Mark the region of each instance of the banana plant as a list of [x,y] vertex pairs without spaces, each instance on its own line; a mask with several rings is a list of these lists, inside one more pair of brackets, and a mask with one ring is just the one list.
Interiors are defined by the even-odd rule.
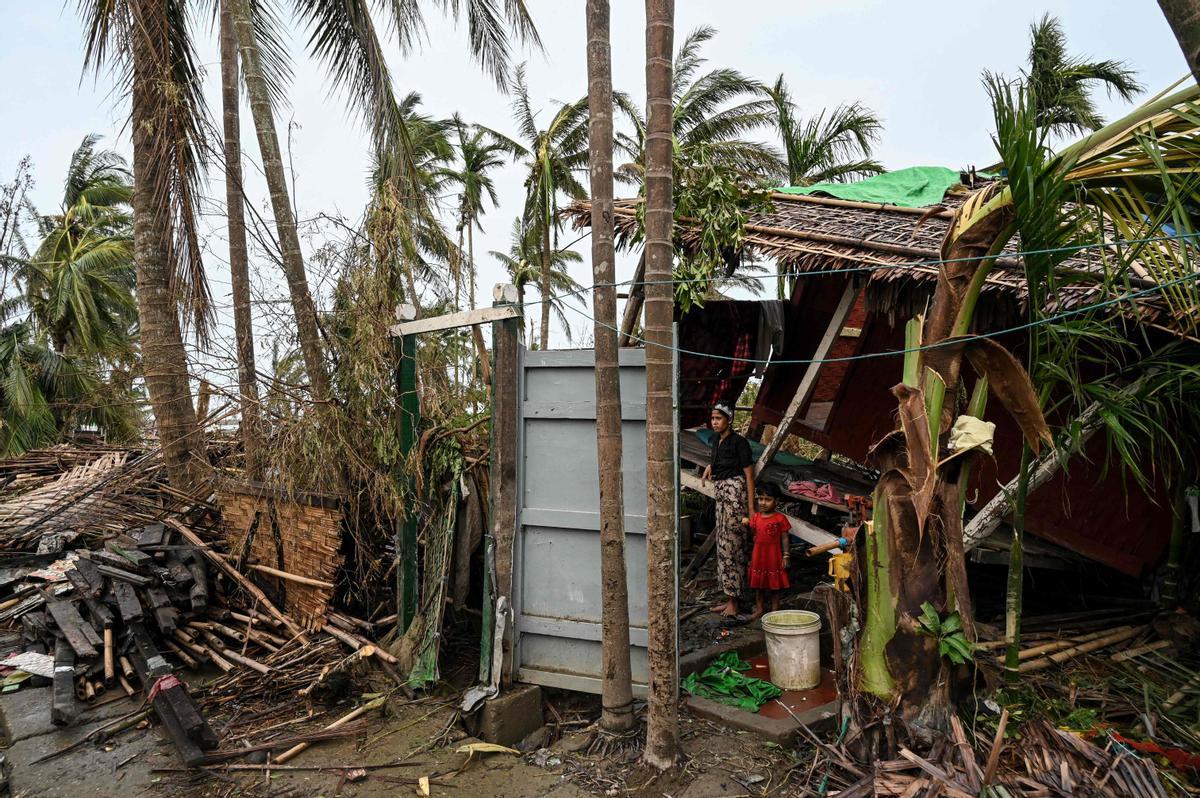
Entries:
[[[948,731],[952,704],[952,669],[920,622],[926,603],[939,613],[958,612],[967,642],[975,638],[962,543],[962,473],[976,455],[949,452],[949,433],[959,411],[964,363],[985,380],[990,394],[1013,416],[1033,456],[1052,441],[1039,398],[1022,364],[1006,349],[988,338],[972,336],[974,316],[982,289],[1001,252],[1016,234],[1036,223],[1051,228],[1070,224],[1072,240],[1101,242],[1104,236],[1124,242],[1104,251],[1104,268],[1091,275],[1103,296],[1118,295],[1132,283],[1155,283],[1174,327],[1193,334],[1200,306],[1188,238],[1195,233],[1188,211],[1200,198],[1193,176],[1200,172],[1200,86],[1194,85],[1157,96],[1119,120],[1054,153],[1042,152],[1037,159],[1022,156],[1021,141],[1029,142],[1019,96],[1008,94],[996,83],[997,146],[1009,173],[979,189],[958,208],[940,250],[943,260],[929,312],[908,324],[903,379],[893,390],[898,403],[899,428],[875,445],[872,454],[882,474],[874,494],[874,522],[864,541],[862,564],[863,626],[852,676],[861,698],[854,710],[861,728],[891,716],[908,726]],[[1026,257],[1025,267],[1033,298],[1044,299],[1046,285],[1058,276],[1059,263]],[[1062,189],[1030,202],[1032,185]],[[873,741],[876,746],[890,744],[881,733]],[[876,750],[884,758],[895,752]]]

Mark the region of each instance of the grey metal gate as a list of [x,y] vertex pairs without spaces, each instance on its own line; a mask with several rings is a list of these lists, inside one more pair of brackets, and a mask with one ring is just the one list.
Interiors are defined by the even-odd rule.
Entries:
[[[593,350],[525,351],[520,370],[520,421],[518,439],[518,511],[513,553],[514,664],[517,681],[597,693],[601,690],[599,503],[595,428],[594,357]],[[620,350],[622,407],[624,500],[632,669],[635,693],[644,694],[647,676],[646,533],[645,361],[643,349]]]

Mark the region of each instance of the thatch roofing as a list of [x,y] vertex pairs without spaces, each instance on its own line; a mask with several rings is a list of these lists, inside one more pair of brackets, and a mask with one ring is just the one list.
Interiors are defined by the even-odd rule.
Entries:
[[[821,197],[773,193],[771,209],[751,216],[746,223],[743,255],[772,258],[794,272],[840,272],[847,269],[865,269],[870,277],[869,299],[875,310],[906,316],[920,311],[937,278],[941,243],[957,205],[968,195],[950,192],[941,205],[925,208],[910,208]],[[982,289],[996,324],[1024,316],[1028,293],[1021,260],[1013,254],[1021,251],[1019,237],[1012,238]],[[1088,305],[1106,298],[1093,275],[1103,273],[1116,251],[1116,247],[1078,251],[1061,264],[1064,274],[1078,274],[1078,280],[1064,288],[1054,309],[1061,310]],[[1191,319],[1182,325],[1172,318],[1159,294],[1149,293],[1122,305],[1125,311],[1134,313],[1140,322],[1181,335],[1195,331]],[[636,236],[638,199],[622,199],[614,204],[614,225],[619,245],[629,245]],[[590,202],[574,202],[564,213],[578,229],[590,225]],[[1137,267],[1138,276],[1130,278],[1128,290],[1134,292],[1155,286],[1148,271]],[[699,236],[683,219],[683,240],[685,245]]]

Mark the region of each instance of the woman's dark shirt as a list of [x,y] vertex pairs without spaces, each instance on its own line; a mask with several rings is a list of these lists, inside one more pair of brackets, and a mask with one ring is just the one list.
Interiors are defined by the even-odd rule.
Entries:
[[753,463],[750,446],[746,438],[735,432],[731,432],[723,439],[719,436],[715,437],[712,446],[712,479],[717,480],[729,479],[744,475],[744,469]]

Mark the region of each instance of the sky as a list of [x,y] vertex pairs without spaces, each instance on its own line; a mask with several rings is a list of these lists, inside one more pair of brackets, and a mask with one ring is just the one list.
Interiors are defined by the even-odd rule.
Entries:
[[[747,2],[677,0],[676,41],[696,26],[711,25],[720,32],[703,50],[713,66],[732,67],[767,83],[783,73],[802,114],[858,100],[882,117],[885,129],[874,155],[891,169],[917,165],[980,166],[995,162],[990,140],[991,114],[980,76],[986,70],[1014,75],[1026,59],[1029,26],[1046,12],[1061,18],[1073,54],[1127,60],[1153,94],[1186,74],[1185,61],[1154,0],[924,0],[905,4],[880,0],[791,0]],[[0,1],[0,112],[0,181],[10,180],[20,158],[30,155],[35,169],[34,205],[47,212],[57,207],[69,155],[87,133],[102,133],[108,145],[128,155],[127,104],[115,90],[111,74],[83,74],[82,31],[74,3]],[[277,120],[295,179],[294,192],[301,221],[329,213],[355,223],[367,202],[368,139],[316,64],[304,54],[304,35],[297,28],[290,39],[296,69],[286,108]],[[464,27],[441,17],[429,6],[428,32],[420,52],[405,58],[391,45],[389,58],[397,93],[421,92],[426,112],[443,117],[458,111],[465,119],[514,134],[510,101],[470,58]],[[583,0],[527,0],[545,46],[542,52],[516,52],[514,62],[527,61],[528,83],[541,121],[549,118],[557,102],[573,101],[587,93]],[[524,171],[514,164],[495,175],[500,206],[487,209],[475,246],[479,274],[477,302],[490,305],[493,285],[507,278],[488,250],[508,251],[511,222],[522,208]],[[232,352],[227,244],[221,217],[225,189],[215,163],[206,185],[206,263],[220,327],[213,349]],[[644,102],[644,8],[634,0],[612,0],[613,86]],[[255,261],[254,298],[261,364],[266,339],[280,327],[284,283],[260,255]],[[196,25],[212,121],[220,125],[219,68],[215,33],[205,18]],[[270,218],[249,111],[243,102],[243,146],[248,193],[266,218]],[[586,256],[573,275],[583,286],[592,283],[586,239],[576,246]],[[590,340],[591,322],[571,312],[577,346]],[[1101,95],[1098,102],[1105,117],[1118,116],[1126,106]],[[631,277],[635,258],[618,259],[618,281]],[[568,345],[563,329],[554,325],[551,346]]]

